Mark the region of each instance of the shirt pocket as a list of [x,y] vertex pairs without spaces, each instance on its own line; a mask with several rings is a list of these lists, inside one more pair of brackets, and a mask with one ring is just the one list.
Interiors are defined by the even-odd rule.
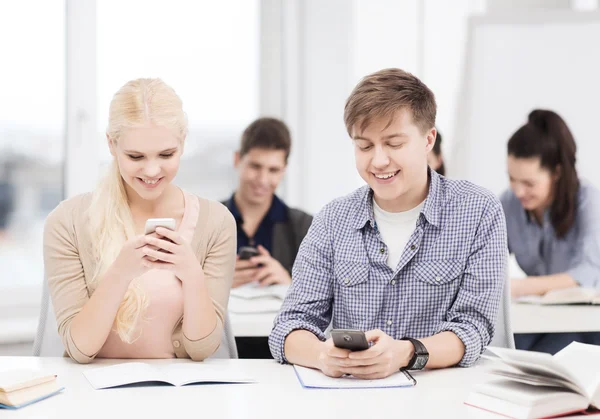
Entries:
[[365,282],[368,280],[369,270],[369,265],[350,261],[335,261],[334,272],[336,280],[340,287],[346,288],[353,287]]
[[438,287],[446,286],[461,278],[464,271],[464,263],[461,261],[448,259],[448,260],[425,261],[414,264],[414,276],[419,282]]
[[369,301],[378,298],[372,294],[371,285],[369,281],[369,265],[350,261],[336,261],[334,267],[334,274],[335,278],[334,287],[333,322],[334,328],[352,328],[361,329],[365,326],[363,324],[369,317],[369,313],[376,304],[376,301]]
[[414,265],[413,275],[414,299],[412,303],[415,307],[416,312],[422,313],[423,317],[427,318],[433,323],[445,320],[446,314],[450,309],[455,300],[462,283],[462,278],[464,270],[464,263],[461,261],[448,259],[446,260],[424,261]]

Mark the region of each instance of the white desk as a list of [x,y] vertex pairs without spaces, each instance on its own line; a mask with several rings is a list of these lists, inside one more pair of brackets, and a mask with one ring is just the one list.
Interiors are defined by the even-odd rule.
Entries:
[[244,314],[243,314],[229,313],[229,320],[231,323],[233,333],[235,337],[268,337],[272,329],[273,323],[277,313]]
[[[513,333],[550,333],[573,332],[600,332],[600,306],[573,305],[569,306],[544,306],[529,304],[512,304],[511,309]],[[277,313],[243,314],[237,314],[231,313],[230,318],[234,335],[241,337],[263,337],[269,335]]]
[[553,306],[546,306],[530,304],[519,304],[513,303],[511,309],[513,333],[548,333],[571,332],[596,332],[600,331],[600,305],[575,305]]
[[[15,411],[0,410],[1,418],[88,419],[134,418],[230,418],[241,419],[248,418],[275,419],[358,418],[498,418],[498,416],[464,405],[463,401],[472,387],[486,378],[481,367],[427,371],[414,374],[418,383],[416,387],[410,388],[356,390],[322,390],[301,388],[292,367],[267,360],[215,360],[206,362],[231,363],[258,380],[256,384],[217,385],[137,387],[101,390],[93,390],[81,372],[87,369],[119,362],[114,360],[101,360],[89,365],[79,365],[66,358],[0,357],[0,371],[12,368],[38,368],[46,372],[57,374],[66,391],[40,402]],[[193,362],[182,360],[154,360],[149,363],[182,362]]]
[[[231,324],[233,335],[236,337],[268,337],[272,329],[273,323],[283,302],[283,299],[271,297],[252,299],[246,299],[231,295],[229,300],[228,317]],[[282,295],[285,295],[285,291]]]

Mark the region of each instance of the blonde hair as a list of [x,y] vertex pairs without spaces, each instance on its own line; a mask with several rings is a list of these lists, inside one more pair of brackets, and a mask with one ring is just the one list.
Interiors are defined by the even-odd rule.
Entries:
[[[138,79],[126,83],[114,96],[110,105],[107,138],[116,144],[127,129],[149,125],[162,126],[170,129],[182,143],[187,134],[187,119],[182,107],[182,102],[173,89],[159,79]],[[94,254],[97,265],[92,281],[97,282],[116,259],[124,243],[135,235],[133,220],[129,206],[124,182],[121,176],[118,164],[115,157],[108,172],[100,182],[93,194],[89,214],[89,223],[91,235],[94,245]],[[132,281],[126,293],[115,318],[114,327],[122,340],[129,343],[136,339],[133,335],[136,325],[148,304],[146,297],[139,287]]]

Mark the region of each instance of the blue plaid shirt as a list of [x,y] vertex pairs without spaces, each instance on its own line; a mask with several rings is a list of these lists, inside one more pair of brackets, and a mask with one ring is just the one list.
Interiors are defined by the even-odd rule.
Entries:
[[372,192],[367,185],[325,206],[315,218],[301,246],[293,268],[293,281],[269,338],[269,345],[274,358],[280,362],[287,362],[284,353],[284,341],[293,330],[302,329],[312,332],[321,340],[325,340],[324,332],[332,320],[332,328],[349,328],[365,330],[380,329],[397,340],[404,337],[423,338],[447,331],[455,333],[465,345],[466,351],[458,366],[470,366],[476,361],[492,339],[505,277],[507,258],[507,239],[505,217],[499,200],[487,190],[465,181],[449,180],[430,170],[429,191],[415,228],[406,246],[396,269],[392,270],[387,264],[388,250],[376,227],[372,205]]

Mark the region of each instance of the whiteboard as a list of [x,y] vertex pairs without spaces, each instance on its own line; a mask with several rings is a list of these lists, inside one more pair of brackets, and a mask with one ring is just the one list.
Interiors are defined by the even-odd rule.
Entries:
[[526,122],[528,113],[535,108],[551,109],[563,117],[572,131],[577,143],[577,169],[580,177],[600,188],[600,130],[598,126],[600,119],[600,12],[546,12],[515,16],[475,17],[470,20],[469,35],[462,86],[456,117],[457,127],[448,165],[451,177],[470,180],[499,194],[509,186],[506,168],[506,144],[511,135]]

